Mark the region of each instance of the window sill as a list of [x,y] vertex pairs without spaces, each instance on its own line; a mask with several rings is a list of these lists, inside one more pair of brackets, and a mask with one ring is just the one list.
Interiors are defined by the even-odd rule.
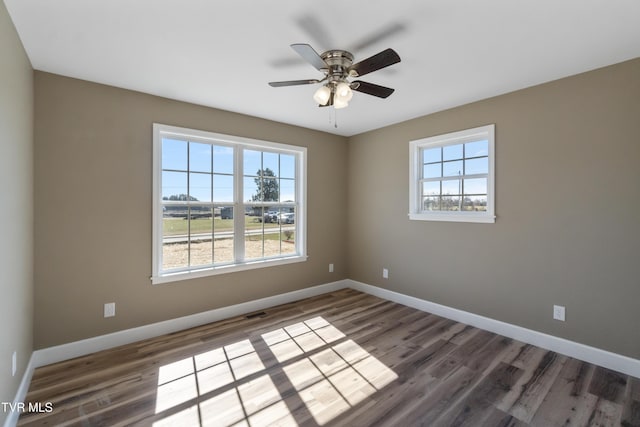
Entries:
[[152,276],[151,281],[153,285],[173,282],[205,277],[242,271],[283,265],[307,261],[307,255],[298,256],[299,255],[272,259],[267,259],[252,261],[248,261],[242,264],[237,264],[208,267],[186,271],[182,271],[171,273],[167,273],[160,276]]
[[445,213],[409,213],[409,220],[432,221],[457,222],[482,223],[495,223],[496,218],[494,215],[469,213],[453,213],[449,214]]

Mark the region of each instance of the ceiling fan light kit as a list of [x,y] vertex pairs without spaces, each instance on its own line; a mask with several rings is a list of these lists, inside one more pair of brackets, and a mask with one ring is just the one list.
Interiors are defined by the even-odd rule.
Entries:
[[327,104],[330,98],[331,94],[331,89],[327,86],[321,86],[315,93],[313,97],[314,101],[319,104],[323,105]]
[[324,79],[314,79],[274,82],[268,83],[273,87],[277,87],[324,83],[313,95],[313,99],[320,107],[331,106],[338,109],[347,107],[353,96],[353,91],[357,91],[385,99],[393,93],[394,89],[357,80],[353,81],[349,80],[389,66],[400,62],[400,57],[393,49],[387,49],[353,65],[354,56],[349,52],[342,50],[330,50],[319,55],[309,44],[294,44],[290,46],[304,59],[318,70],[324,73]]

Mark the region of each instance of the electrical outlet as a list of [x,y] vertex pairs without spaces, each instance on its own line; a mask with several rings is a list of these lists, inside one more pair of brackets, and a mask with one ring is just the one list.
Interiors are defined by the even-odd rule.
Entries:
[[388,279],[389,275],[389,272],[387,268],[383,268],[383,270],[382,275],[384,279]]
[[104,316],[105,318],[110,317],[114,317],[115,315],[115,303],[105,303],[104,308]]
[[565,308],[564,306],[554,305],[553,308],[553,319],[561,321],[565,321]]
[[17,353],[15,350],[12,355],[12,376],[16,376],[15,375],[17,371]]
[[331,263],[329,265],[329,272],[332,273],[334,272],[334,265],[335,264]]

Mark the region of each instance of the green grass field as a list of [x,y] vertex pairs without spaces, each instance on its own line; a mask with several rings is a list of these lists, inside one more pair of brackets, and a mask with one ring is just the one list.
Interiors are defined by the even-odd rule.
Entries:
[[[188,231],[188,220],[181,218],[163,218],[163,236],[186,235]],[[211,232],[212,228],[212,218],[191,219],[191,234]],[[215,231],[233,231],[233,219],[221,219],[217,216],[213,221],[213,226]],[[261,229],[263,224],[257,221],[257,217],[249,216],[245,216],[245,230],[257,229]],[[274,232],[279,230],[279,224],[275,223],[264,223],[265,229],[274,229]]]

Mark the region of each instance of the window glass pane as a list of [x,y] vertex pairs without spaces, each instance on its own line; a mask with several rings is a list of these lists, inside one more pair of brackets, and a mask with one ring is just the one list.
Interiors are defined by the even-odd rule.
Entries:
[[436,195],[440,195],[440,181],[429,181],[427,182],[423,182],[423,190],[422,194],[425,196]]
[[188,227],[189,223],[188,216],[188,208],[185,204],[181,206],[167,206],[163,207],[162,228],[163,226],[162,237],[162,269],[166,270],[170,269],[183,268],[188,266]]
[[265,223],[264,234],[264,257],[270,257],[279,256],[281,252],[283,229],[291,229],[295,221],[295,216],[292,209],[280,207],[274,210],[277,212],[275,222],[269,226]]
[[163,236],[171,236],[182,235],[186,237],[188,233],[188,206],[184,205],[172,205],[163,207]]
[[485,195],[487,194],[487,178],[477,178],[475,179],[464,179],[464,195],[472,194],[476,194]]
[[280,253],[283,255],[292,255],[296,253],[295,238],[295,225],[296,215],[295,211],[292,207],[291,209],[282,209],[285,211],[281,213],[280,220],[281,225],[280,234]]
[[444,180],[446,181],[442,181],[442,194],[445,195],[457,195],[462,193],[461,189],[461,185],[462,181],[460,180]]
[[486,212],[487,208],[487,196],[465,196],[463,204],[463,211],[467,211]]
[[290,207],[284,207],[280,209],[280,213],[278,217],[278,221],[280,225],[287,224],[294,224],[295,222],[295,212],[293,207],[289,208]]
[[217,174],[213,176],[213,202],[233,202],[234,199],[233,194],[233,176],[227,175],[219,175]]
[[256,231],[247,230],[245,233],[244,244],[244,257],[246,260],[250,260],[264,257],[264,235]]
[[[265,175],[262,180],[262,191],[263,201],[275,202],[279,201],[279,179],[275,178]],[[264,172],[269,173],[269,171],[267,170]]]
[[423,178],[432,178],[441,177],[442,164],[440,163],[437,163],[433,164],[423,165]]
[[180,268],[184,268],[188,266],[188,245],[185,241],[176,243],[163,241],[163,248],[162,246],[163,255],[162,270],[168,270]]
[[190,266],[204,266],[213,264],[213,244],[212,240],[213,234],[213,210],[209,207],[191,207],[191,218],[189,226],[190,230]]
[[442,160],[441,153],[442,150],[440,146],[436,148],[424,149],[423,152],[423,163],[426,163],[439,162]]
[[191,173],[189,181],[189,190],[190,200],[194,201],[209,202],[211,201],[211,185],[212,175],[207,173]]
[[[223,207],[215,208],[216,214],[215,212],[215,216],[220,218],[222,220],[229,220],[233,219],[234,212],[234,208],[231,206],[227,207]],[[220,226],[217,221],[215,224],[216,232],[220,231]],[[226,227],[221,227],[224,228]]]
[[295,202],[296,198],[295,187],[295,180],[291,179],[280,179],[280,202]]
[[425,211],[439,211],[440,209],[440,199],[439,195],[434,197],[424,197],[423,200],[423,204],[422,202],[423,208],[421,208]]
[[482,141],[477,141],[465,144],[465,157],[467,158],[471,157],[488,156],[488,143],[487,139]]
[[447,177],[448,176],[458,176],[462,175],[463,171],[463,161],[459,160],[461,161],[444,162],[443,165],[443,176]]
[[488,174],[488,157],[483,157],[481,158],[472,159],[464,161],[465,169],[464,174],[468,175],[475,174]]
[[295,155],[281,154],[280,157],[280,176],[283,178],[295,178]]
[[441,200],[441,207],[443,211],[461,211],[461,203],[462,199],[458,196],[443,196]]
[[180,170],[185,171],[187,170],[187,142],[184,141],[166,138],[162,138],[162,169]]
[[221,146],[213,146],[213,164],[214,172],[217,173],[234,174],[234,169],[233,148],[229,147]]
[[162,171],[162,199],[174,201],[180,200],[185,201],[187,200],[187,172],[172,172]]
[[263,211],[263,223],[261,228],[265,230],[265,232],[276,232],[280,228],[279,224],[281,212],[281,209],[277,207],[265,207]]
[[244,150],[244,176],[259,176],[262,168],[262,154],[260,151],[248,150]]
[[[278,216],[279,212],[276,208],[265,207],[262,211],[261,209],[260,218],[257,220],[265,224],[273,224],[277,223]],[[262,228],[262,226],[259,227]]]
[[190,142],[189,145],[189,170],[192,172],[211,172],[212,163],[211,150],[212,148],[210,144],[206,144]]
[[[252,224],[251,226],[246,226],[244,239],[245,249],[245,259],[249,260],[263,257],[264,243],[264,230],[265,222],[269,220],[269,224],[274,224],[271,215],[271,213],[267,214],[267,208],[257,208],[260,212],[259,218],[261,222]],[[273,213],[276,222],[277,220],[277,212]]]
[[243,186],[244,196],[244,201],[262,201],[262,195],[259,189],[259,185],[262,179],[258,177],[245,177]]
[[189,207],[186,205],[171,205],[162,207],[164,234],[171,235],[182,233],[187,234],[187,222],[183,223],[179,221],[172,221],[175,219],[185,220],[189,214]]
[[279,156],[277,153],[267,152],[263,152],[263,168],[265,171],[269,170],[272,172],[272,176],[279,176]]
[[234,207],[219,207],[220,212],[221,213],[214,218],[214,232],[213,253],[214,263],[230,263],[234,261],[234,244],[233,240],[234,224]]
[[463,158],[463,144],[459,144],[455,145],[443,146],[443,160],[455,160]]

